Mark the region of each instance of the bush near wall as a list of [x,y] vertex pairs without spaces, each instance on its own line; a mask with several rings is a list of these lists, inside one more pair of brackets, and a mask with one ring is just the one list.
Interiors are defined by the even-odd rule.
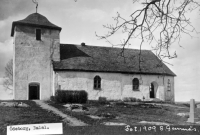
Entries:
[[54,100],[59,103],[86,103],[88,99],[88,95],[86,91],[82,90],[78,91],[66,90],[57,90],[55,94]]

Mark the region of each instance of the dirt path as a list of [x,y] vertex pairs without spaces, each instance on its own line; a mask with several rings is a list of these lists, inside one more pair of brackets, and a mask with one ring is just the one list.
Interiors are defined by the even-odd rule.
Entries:
[[52,111],[53,113],[62,117],[63,118],[63,122],[67,124],[67,125],[74,126],[87,126],[87,124],[81,121],[76,119],[76,118],[70,116],[63,113],[57,109],[47,104],[40,100],[33,100],[44,109],[49,110],[47,111]]

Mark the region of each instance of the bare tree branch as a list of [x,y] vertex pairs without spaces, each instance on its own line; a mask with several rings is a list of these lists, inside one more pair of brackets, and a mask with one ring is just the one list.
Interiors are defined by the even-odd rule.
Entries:
[[182,34],[186,34],[192,37],[191,33],[194,32],[199,33],[195,29],[190,21],[189,17],[186,17],[188,12],[194,11],[200,9],[200,3],[196,0],[133,0],[133,4],[139,4],[143,6],[142,8],[138,9],[131,13],[129,18],[127,19],[123,17],[118,12],[116,17],[113,17],[115,24],[113,25],[107,25],[102,26],[107,29],[108,29],[108,33],[103,36],[96,35],[99,39],[103,39],[114,46],[112,42],[111,44],[110,38],[118,32],[122,31],[126,35],[126,39],[123,40],[119,45],[125,48],[125,46],[130,45],[130,39],[137,38],[141,39],[140,43],[140,47],[139,62],[140,64],[141,51],[143,43],[146,42],[153,43],[152,49],[156,54],[161,61],[165,58],[173,59],[177,57],[176,51],[172,53],[170,51],[171,45],[177,42],[179,43]]
[[11,59],[7,64],[5,68],[5,74],[4,78],[3,85],[6,90],[13,90],[13,60]]

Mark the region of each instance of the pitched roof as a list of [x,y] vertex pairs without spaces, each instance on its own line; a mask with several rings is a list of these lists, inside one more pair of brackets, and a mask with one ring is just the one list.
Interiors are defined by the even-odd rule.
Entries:
[[[152,74],[163,75],[176,76],[166,65],[160,62],[160,61],[154,53],[149,50],[142,50],[141,55],[142,53],[141,60],[141,72],[139,69],[139,52],[141,51],[134,49],[125,49],[122,54],[122,49],[120,48],[105,47],[93,46],[84,46],[69,44],[61,44],[60,47],[60,55],[61,61],[59,62],[53,62],[55,72],[56,71],[68,70],[75,71],[82,71],[103,72],[128,73],[141,74]],[[123,56],[120,55],[123,54]]]
[[15,21],[12,23],[11,36],[15,35],[14,34],[14,27],[17,25],[24,25],[33,26],[37,26],[45,28],[49,28],[54,29],[61,30],[61,27],[59,27],[53,24],[44,16],[38,13],[34,13],[32,14],[31,14],[24,19],[23,20]]

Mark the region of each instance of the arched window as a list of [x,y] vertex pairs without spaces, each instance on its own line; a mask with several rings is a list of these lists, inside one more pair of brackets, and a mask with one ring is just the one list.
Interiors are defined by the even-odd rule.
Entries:
[[133,86],[133,90],[139,90],[139,79],[138,78],[134,78],[132,81]]
[[95,76],[94,79],[94,89],[101,89],[101,78],[99,76]]
[[171,91],[171,86],[170,79],[168,79],[167,90],[170,91]]

